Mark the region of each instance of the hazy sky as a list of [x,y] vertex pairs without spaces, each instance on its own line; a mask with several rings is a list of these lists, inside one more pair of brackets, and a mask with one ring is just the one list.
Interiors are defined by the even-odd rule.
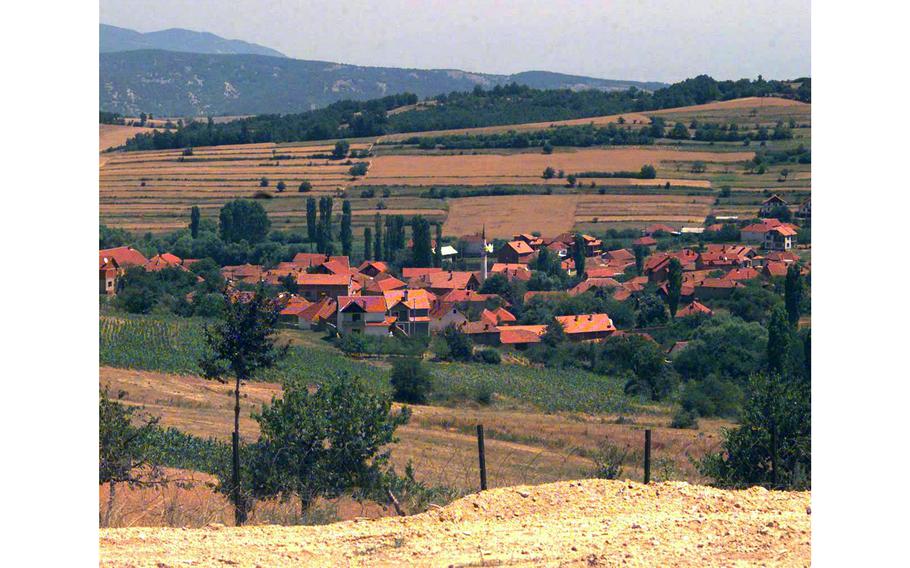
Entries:
[[365,65],[422,68],[449,68],[504,74],[528,70],[545,70],[617,79],[674,81],[704,73],[723,80],[763,75],[767,78],[792,78],[810,74],[810,0],[699,0],[677,1],[623,0],[525,1],[433,0],[413,1],[309,0],[101,0],[101,22],[146,32],[175,27],[206,31],[231,39],[241,39],[277,49],[291,57]]

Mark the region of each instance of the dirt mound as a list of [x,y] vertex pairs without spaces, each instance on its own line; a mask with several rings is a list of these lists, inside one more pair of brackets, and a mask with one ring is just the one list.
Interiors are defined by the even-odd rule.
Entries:
[[806,492],[772,492],[758,488],[741,491],[727,491],[675,482],[646,485],[625,481],[589,480],[497,489],[466,497],[448,506],[411,517],[351,521],[318,527],[263,526],[232,528],[215,525],[201,529],[143,528],[100,530],[101,565],[110,566],[236,565],[241,566],[453,566],[507,565],[512,566],[657,566],[810,565],[810,494]]

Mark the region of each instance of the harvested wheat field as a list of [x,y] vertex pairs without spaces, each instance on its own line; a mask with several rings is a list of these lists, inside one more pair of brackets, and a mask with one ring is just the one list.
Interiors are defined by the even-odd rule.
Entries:
[[575,223],[590,222],[596,220],[600,222],[619,222],[632,221],[653,222],[658,221],[692,223],[702,224],[709,213],[714,201],[713,196],[657,195],[596,195],[589,194],[578,196],[576,204]]
[[577,199],[577,195],[543,195],[535,196],[513,195],[507,196],[469,197],[450,200],[449,214],[443,226],[443,235],[456,236],[478,234],[485,228],[487,236],[491,238],[508,238],[518,233],[538,231],[542,234],[553,235],[572,230]]
[[646,485],[625,481],[585,480],[496,489],[466,497],[445,507],[409,517],[351,521],[316,527],[249,526],[237,529],[214,525],[199,529],[150,528],[104,529],[100,531],[100,562],[102,566],[234,565],[239,566],[543,566],[809,566],[811,562],[810,492],[773,492],[758,488],[732,492],[673,481]]
[[427,179],[446,178],[448,184],[454,177],[469,183],[472,178],[493,178],[498,181],[485,180],[485,183],[512,183],[511,178],[534,178],[540,181],[542,173],[547,166],[570,173],[593,171],[615,172],[620,171],[638,171],[644,164],[653,164],[660,171],[678,162],[692,162],[696,161],[726,163],[742,162],[753,158],[754,152],[713,152],[673,150],[644,147],[625,147],[608,149],[591,149],[557,152],[549,155],[534,153],[457,155],[435,156],[391,155],[374,157],[366,183],[374,183],[378,180],[395,180],[400,184],[408,184],[411,179],[419,179],[423,185]]
[[151,132],[155,130],[152,128],[106,124],[100,124],[99,143],[99,150],[103,151],[110,148],[123,145],[128,139],[140,133]]
[[650,115],[657,114],[672,114],[686,112],[692,112],[718,110],[739,109],[746,109],[766,107],[779,107],[810,108],[810,104],[795,100],[776,97],[745,97],[724,101],[720,101],[699,105],[672,108],[655,111],[649,111],[646,113]]

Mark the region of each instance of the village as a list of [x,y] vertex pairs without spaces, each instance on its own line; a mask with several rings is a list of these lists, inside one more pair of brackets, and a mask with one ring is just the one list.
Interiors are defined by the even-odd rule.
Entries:
[[[495,247],[484,235],[466,235],[436,253],[437,242],[431,243],[439,266],[403,266],[396,272],[388,262],[366,259],[356,265],[349,256],[302,252],[272,267],[249,264],[220,267],[222,277],[236,298],[251,297],[253,287],[262,283],[277,291],[281,325],[327,332],[330,336],[429,337],[452,327],[469,336],[474,344],[522,350],[541,341],[549,326],[545,322],[521,323],[514,305],[591,294],[633,304],[649,293],[671,305],[671,318],[713,316],[712,306],[748,286],[771,288],[795,265],[801,276],[809,276],[808,247],[799,245],[799,232],[811,222],[810,201],[798,205],[792,215],[787,202],[773,194],[763,202],[754,219],[717,218],[705,227],[675,227],[660,223],[649,225],[627,247],[611,249],[598,237],[579,233],[553,235],[519,234]],[[163,253],[148,258],[130,245],[100,250],[100,294],[115,296],[125,271],[138,266],[151,273],[170,268],[188,272],[196,260]],[[555,316],[567,339],[574,342],[599,342],[612,335],[624,334],[609,313],[573,313]],[[568,286],[563,289],[527,289],[536,271],[564,272]],[[671,265],[677,261],[683,276],[672,301]],[[519,299],[500,292],[503,285],[521,284]],[[474,263],[478,270],[461,270],[466,263]],[[647,330],[628,330],[649,337]]]

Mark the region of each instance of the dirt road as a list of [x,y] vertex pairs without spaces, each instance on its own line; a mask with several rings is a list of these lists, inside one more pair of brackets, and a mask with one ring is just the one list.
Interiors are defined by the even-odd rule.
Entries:
[[645,485],[625,481],[589,480],[497,489],[466,497],[448,506],[411,517],[351,521],[318,527],[263,526],[231,528],[215,525],[200,529],[146,528],[100,530],[101,566],[181,566],[527,566],[808,566],[810,562],[810,494],[806,492],[771,492],[758,488],[742,491],[727,491],[675,482]]

